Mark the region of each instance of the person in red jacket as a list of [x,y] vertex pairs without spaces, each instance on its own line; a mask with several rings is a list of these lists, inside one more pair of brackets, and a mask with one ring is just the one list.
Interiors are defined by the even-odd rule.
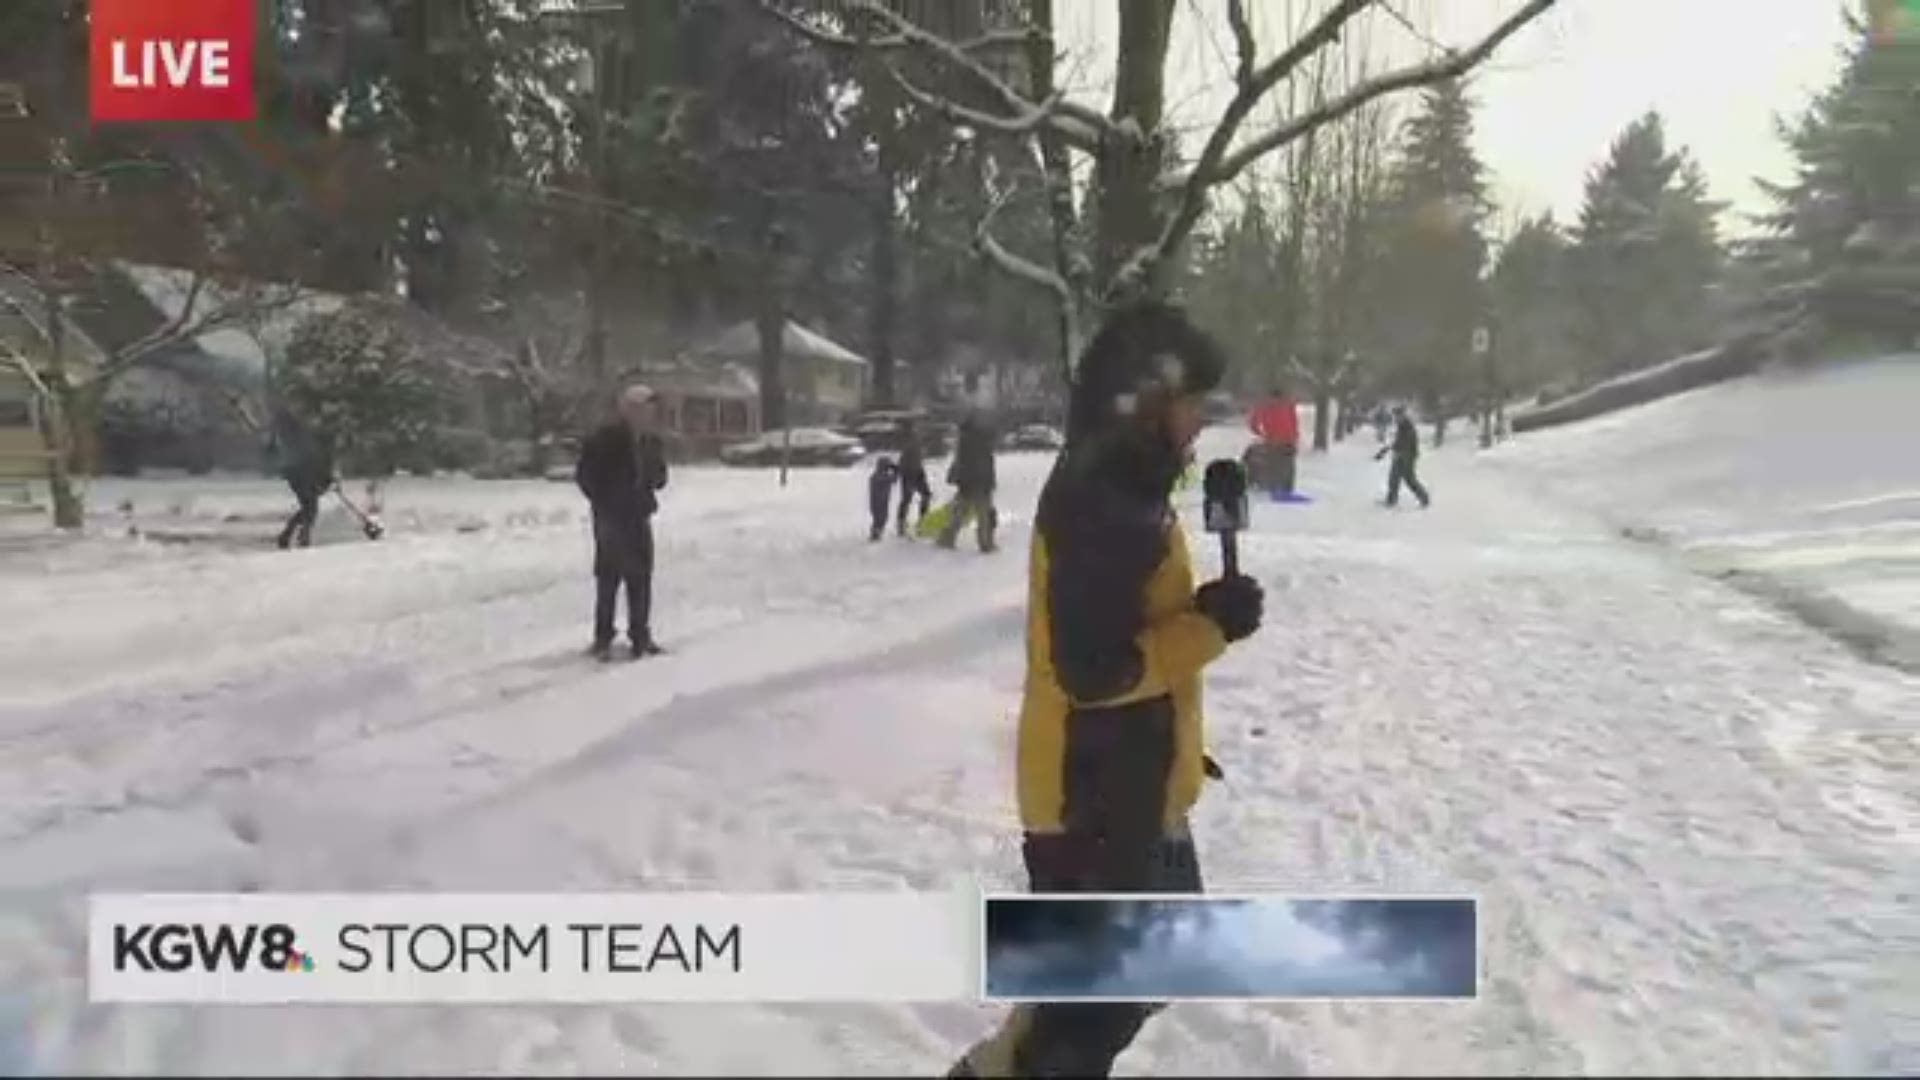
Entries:
[[1272,394],[1254,410],[1250,418],[1250,429],[1260,440],[1261,469],[1256,473],[1260,483],[1276,496],[1291,495],[1294,487],[1299,429],[1297,404],[1284,388],[1276,386]]

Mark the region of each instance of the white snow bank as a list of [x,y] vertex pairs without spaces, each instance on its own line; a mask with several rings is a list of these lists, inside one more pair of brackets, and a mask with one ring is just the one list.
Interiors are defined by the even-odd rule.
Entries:
[[1534,482],[1603,513],[1623,526],[1653,529],[1711,567],[1766,574],[1793,588],[1840,598],[1920,636],[1920,434],[1920,354],[1755,376],[1581,423],[1526,435],[1489,454],[1489,459],[1531,475]]

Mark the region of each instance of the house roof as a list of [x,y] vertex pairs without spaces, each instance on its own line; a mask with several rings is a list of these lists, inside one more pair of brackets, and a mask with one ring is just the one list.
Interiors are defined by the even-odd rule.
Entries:
[[[866,359],[833,341],[789,319],[783,326],[782,347],[785,356],[813,359],[863,368],[870,366]],[[759,353],[759,332],[753,321],[742,321],[689,350],[693,354],[731,361],[751,363],[757,361]]]
[[[245,382],[263,382],[268,361],[260,340],[243,328],[223,328],[200,335],[194,340],[201,364],[212,370],[206,372]],[[191,270],[122,262],[115,266],[164,320],[177,320],[183,312],[194,277]],[[330,293],[305,292],[297,299],[263,314],[257,332],[267,348],[277,352],[287,345],[296,327],[307,317],[340,309],[346,298]],[[218,284],[204,282],[195,308],[206,311],[232,300],[232,296]]]
[[684,395],[693,395],[732,400],[752,400],[758,397],[758,381],[752,372],[737,364],[709,360],[705,363],[691,356],[664,361],[650,362],[627,374],[631,380],[642,382],[658,390]]

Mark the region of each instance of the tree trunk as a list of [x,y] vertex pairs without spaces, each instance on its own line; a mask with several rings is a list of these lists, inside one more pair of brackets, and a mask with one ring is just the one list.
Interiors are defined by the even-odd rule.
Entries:
[[1314,392],[1314,404],[1315,412],[1313,438],[1313,449],[1318,452],[1325,452],[1329,447],[1330,423],[1334,406],[1334,398],[1329,387],[1323,381],[1316,386]]
[[882,408],[894,405],[896,398],[893,343],[896,312],[897,237],[895,207],[897,184],[897,142],[899,135],[895,121],[896,93],[892,79],[869,45],[871,29],[870,19],[858,18],[857,23],[863,89],[868,99],[868,122],[877,152],[876,175],[870,198],[871,256],[869,270],[869,358],[873,368],[868,403]]
[[1107,309],[1137,299],[1161,297],[1167,293],[1171,255],[1140,261],[1144,252],[1157,242],[1166,212],[1156,190],[1166,147],[1160,128],[1165,108],[1165,70],[1174,0],[1129,0],[1119,5],[1120,33],[1112,116],[1125,134],[1105,139],[1096,163],[1096,201],[1095,274],[1101,285],[1100,304]]
[[68,376],[65,352],[65,320],[56,287],[49,277],[43,276],[35,282],[44,299],[48,331],[48,359],[43,379],[47,392],[43,399],[46,414],[40,427],[44,447],[47,452],[47,476],[55,526],[66,531],[85,527],[85,506],[75,487],[72,474],[75,460],[76,432],[86,430],[77,425],[76,392]]
[[896,293],[895,284],[897,241],[894,226],[894,179],[888,153],[883,143],[878,191],[874,201],[870,350],[873,380],[871,390],[872,402],[879,407],[891,407],[896,403],[895,372],[893,341],[896,318]]
[[[1082,306],[1088,293],[1086,262],[1078,257],[1080,225],[1074,203],[1069,150],[1057,130],[1043,126],[1037,139],[1050,223],[1052,257],[1055,271],[1066,286],[1066,295],[1056,298],[1057,328],[1063,386],[1070,385],[1080,348]],[[1049,101],[1055,92],[1053,42],[1053,0],[1031,0],[1030,22],[1043,36],[1030,38],[1026,46],[1031,101]]]
[[85,525],[85,506],[73,480],[72,468],[74,444],[69,401],[73,394],[62,381],[50,384],[51,395],[46,401],[47,413],[42,428],[43,444],[47,452],[47,476],[55,527],[64,530],[79,530]]

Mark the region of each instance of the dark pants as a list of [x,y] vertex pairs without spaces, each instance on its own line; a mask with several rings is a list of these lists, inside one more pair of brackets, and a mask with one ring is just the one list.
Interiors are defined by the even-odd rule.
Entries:
[[928,479],[924,471],[905,471],[900,476],[901,501],[898,508],[897,531],[902,535],[906,535],[909,506],[917,497],[919,504],[915,521],[923,519],[929,510],[932,494]]
[[1430,495],[1417,477],[1416,461],[1396,457],[1392,463],[1389,474],[1386,503],[1389,507],[1397,505],[1400,487],[1404,484],[1424,506],[1430,505]]
[[[1156,1003],[1049,1003],[1017,1006],[998,1032],[973,1048],[948,1074],[953,1077],[1017,1076],[1022,1077],[1105,1077],[1150,1017],[1164,1006]],[[1119,892],[1199,893],[1204,890],[1195,847],[1184,831],[1180,836],[1149,841],[1137,850],[1118,852],[1086,836],[1028,834],[1023,841],[1023,856],[1032,893]]]
[[317,478],[298,475],[287,477],[287,481],[298,503],[297,508],[287,521],[277,540],[278,546],[283,549],[290,547],[296,540],[300,547],[310,547],[312,527],[317,517],[319,500],[330,485]]
[[654,560],[654,546],[650,521],[643,518],[635,522],[614,522],[596,518],[594,641],[601,644],[610,643],[615,636],[615,610],[621,587],[625,585],[628,614],[628,637],[635,643],[650,643],[651,584]]
[[[889,519],[891,489],[882,489],[870,494],[870,540],[879,540],[883,534]],[[905,511],[903,502],[900,518],[902,531],[904,531]]]

